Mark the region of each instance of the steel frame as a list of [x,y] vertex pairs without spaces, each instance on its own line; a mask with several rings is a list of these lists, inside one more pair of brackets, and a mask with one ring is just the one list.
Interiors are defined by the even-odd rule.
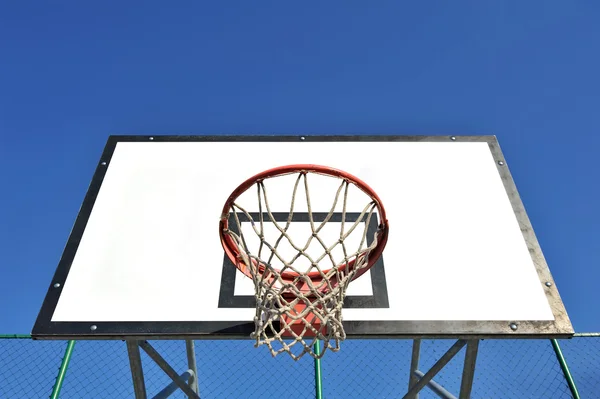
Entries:
[[188,369],[179,375],[158,352],[146,341],[126,340],[134,389],[135,399],[147,399],[147,395],[140,352],[140,347],[173,381],[152,398],[155,399],[166,399],[178,389],[180,389],[191,399],[200,399],[198,385],[198,377],[194,347],[194,342],[191,340],[186,340],[186,351],[188,362]]
[[464,362],[459,399],[470,399],[475,370],[479,341],[478,339],[471,339],[467,340],[461,339],[457,340],[439,360],[432,366],[430,370],[424,373],[418,369],[420,354],[420,349],[421,339],[414,339],[413,344],[412,355],[409,379],[409,389],[402,399],[418,399],[418,393],[426,386],[433,392],[443,399],[456,399],[456,397],[449,392],[442,386],[433,380],[433,377],[446,366],[455,355],[460,352],[463,347],[467,346]]

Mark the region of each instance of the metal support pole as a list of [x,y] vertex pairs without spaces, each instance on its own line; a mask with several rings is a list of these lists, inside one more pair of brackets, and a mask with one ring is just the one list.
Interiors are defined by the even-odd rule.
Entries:
[[[455,399],[457,398],[453,395],[443,387],[432,379],[427,383],[427,387],[433,392],[437,394],[440,398],[445,399]],[[419,370],[415,370],[414,375],[419,378],[423,378],[424,374]]]
[[402,399],[407,399],[411,398],[423,388],[462,348],[467,342],[464,340],[458,340],[432,367],[409,391]]
[[142,365],[139,347],[139,341],[129,340],[125,342],[127,346],[133,384],[135,396],[136,399],[147,399]]
[[580,399],[580,396],[574,380],[570,371],[559,344],[556,339],[550,339],[556,356],[566,380],[574,399]]
[[476,361],[478,351],[479,339],[468,340],[466,351],[463,369],[462,379],[460,392],[459,399],[470,399],[474,377]]
[[[314,358],[315,374],[315,389],[316,399],[323,399],[322,386],[321,358]],[[318,339],[314,342],[314,352],[318,357],[321,353],[320,343]]]
[[[69,363],[72,356],[73,351],[74,347],[76,341],[70,340],[67,345],[56,380],[51,394],[49,399],[56,399],[59,397],[60,393],[66,374]],[[20,338],[22,337],[15,336],[15,338]]]
[[[153,397],[153,399],[166,399],[179,389],[179,388],[175,382],[171,382],[170,384]],[[182,380],[190,379],[190,378],[194,377],[194,373],[190,368],[183,373],[179,376]]]
[[188,364],[188,368],[194,373],[188,379],[188,384],[196,394],[199,394],[197,365],[195,351],[195,346],[193,340],[186,340],[186,351]]
[[190,386],[188,386],[185,380],[181,379],[177,373],[147,341],[140,341],[139,345],[152,359],[177,385],[188,397],[195,399],[200,399],[200,397],[194,392]]
[[[410,390],[419,380],[415,374],[416,371],[418,370],[420,357],[420,351],[421,339],[414,339],[413,342],[411,363],[409,375],[409,382],[408,389]],[[417,393],[410,399],[418,399],[418,393]]]

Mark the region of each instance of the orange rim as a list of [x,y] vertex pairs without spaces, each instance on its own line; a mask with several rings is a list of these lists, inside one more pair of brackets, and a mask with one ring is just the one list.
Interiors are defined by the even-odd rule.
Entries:
[[[374,200],[381,220],[378,227],[376,247],[369,252],[369,259],[367,265],[358,272],[354,278],[358,277],[371,268],[381,255],[387,242],[389,227],[382,201],[374,190],[362,180],[346,172],[331,167],[309,164],[295,164],[275,168],[264,171],[251,177],[238,186],[231,194],[226,201],[221,214],[219,228],[219,233],[224,251],[233,264],[248,277],[253,278],[249,268],[241,261],[241,252],[236,242],[225,232],[228,228],[230,212],[234,201],[257,182],[266,179],[294,173],[316,173],[344,179],[353,184]],[[280,272],[282,280],[286,283],[292,283],[299,276],[304,275],[291,271]],[[305,275],[318,285],[323,279],[320,272],[310,272]],[[338,269],[343,272],[347,268],[352,271],[357,259],[365,253],[362,253]],[[263,273],[265,268],[262,263],[255,266]],[[337,283],[334,278],[329,280],[333,286]]]

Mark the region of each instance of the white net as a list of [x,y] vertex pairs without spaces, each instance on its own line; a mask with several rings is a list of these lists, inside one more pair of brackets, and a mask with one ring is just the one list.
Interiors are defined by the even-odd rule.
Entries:
[[[257,196],[253,206],[257,206],[257,212],[251,211],[236,200],[231,206],[228,224],[223,233],[231,237],[239,253],[235,263],[243,265],[246,271],[252,278],[255,288],[256,306],[254,339],[257,347],[266,343],[273,357],[286,351],[295,361],[307,353],[316,358],[322,357],[327,350],[338,351],[346,335],[342,322],[342,308],[348,285],[356,276],[362,274],[374,261],[369,263],[369,256],[378,243],[382,227],[377,222],[379,203],[345,178],[326,176],[330,187],[334,187],[332,204],[327,212],[314,212],[309,190],[309,175],[313,178],[323,177],[315,172],[301,171],[293,174],[295,178],[291,192],[287,194],[289,211],[284,213],[272,211],[268,198],[265,180],[256,181]],[[363,202],[361,211],[350,212],[349,203],[354,204],[361,196]],[[374,231],[368,229],[373,217],[378,228]],[[323,190],[319,190],[319,198],[323,199]],[[274,181],[275,177],[266,180]]]

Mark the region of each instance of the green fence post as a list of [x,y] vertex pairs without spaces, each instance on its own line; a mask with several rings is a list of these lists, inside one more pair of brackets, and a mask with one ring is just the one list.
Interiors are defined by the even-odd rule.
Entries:
[[[322,399],[322,386],[321,363],[321,359],[315,358],[314,362],[315,368],[315,383],[316,399]],[[316,340],[314,344],[314,351],[315,355],[319,356],[321,352],[319,340]]]
[[58,399],[64,380],[66,373],[73,351],[74,346],[76,341],[70,340],[68,343],[58,374],[56,378],[56,381],[51,394],[50,399]]
[[551,342],[558,361],[561,367],[563,373],[567,382],[574,399],[581,399],[575,383],[562,352],[557,339],[551,339]]

